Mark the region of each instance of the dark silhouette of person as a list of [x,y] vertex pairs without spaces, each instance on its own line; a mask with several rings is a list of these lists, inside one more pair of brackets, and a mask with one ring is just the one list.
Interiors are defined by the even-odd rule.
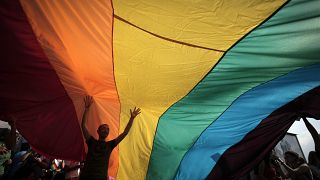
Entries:
[[85,104],[85,108],[82,119],[82,131],[88,147],[88,151],[86,156],[86,160],[83,168],[80,173],[80,179],[84,179],[89,180],[93,179],[96,180],[104,180],[108,179],[108,165],[110,156],[113,149],[125,138],[132,126],[134,120],[136,116],[140,114],[140,108],[135,108],[130,111],[131,116],[127,125],[123,133],[122,133],[116,138],[110,141],[105,141],[109,133],[109,126],[106,124],[102,124],[98,127],[97,132],[99,137],[98,141],[90,135],[86,127],[87,119],[87,112],[89,111],[90,107],[93,102],[93,98],[90,96],[86,96],[84,100]]

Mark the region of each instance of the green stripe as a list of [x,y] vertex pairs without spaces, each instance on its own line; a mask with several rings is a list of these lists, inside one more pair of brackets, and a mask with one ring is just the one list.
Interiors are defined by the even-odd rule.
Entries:
[[[312,1],[307,0],[296,2],[293,1],[288,4],[269,20],[252,32],[229,51],[220,62],[188,95],[168,109],[164,115],[160,118],[156,133],[148,170],[147,179],[173,179],[180,162],[185,154],[197,139],[206,127],[210,124],[228,108],[235,99],[245,92],[265,82],[299,68],[320,62],[319,57],[320,28],[319,21],[319,13],[320,1]],[[310,10],[310,13],[302,12],[306,9]]]

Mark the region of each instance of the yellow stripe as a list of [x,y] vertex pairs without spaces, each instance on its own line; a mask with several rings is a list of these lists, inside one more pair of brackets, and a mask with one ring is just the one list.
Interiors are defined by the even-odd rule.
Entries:
[[120,145],[120,158],[119,162],[120,164],[117,179],[144,179],[145,177],[153,140],[156,127],[159,117],[168,107],[181,98],[205,75],[221,56],[222,52],[218,52],[195,48],[170,42],[153,36],[129,25],[119,20],[115,20],[114,33],[115,73],[121,105],[120,132],[124,129],[129,118],[129,109],[135,106],[142,108],[142,113],[137,118],[128,136]]
[[[285,1],[241,1],[237,0],[227,1],[198,1],[188,2],[184,0],[174,1],[142,0],[128,0],[124,1],[113,1],[115,13],[119,18],[115,19],[114,30],[114,45],[115,73],[121,105],[120,132],[124,129],[129,117],[129,109],[135,106],[141,107],[143,113],[136,119],[128,136],[120,145],[120,153],[119,168],[117,179],[145,179],[156,128],[159,118],[171,105],[186,95],[214,65],[223,53],[209,49],[226,50],[238,40],[273,13]],[[207,48],[191,47],[199,46]]]
[[185,0],[166,1],[152,0],[120,0],[114,2],[114,10],[116,15],[146,30],[165,37],[179,41],[196,45],[221,50],[227,50],[231,45],[263,20],[282,4],[284,0],[273,1],[267,0],[261,0],[257,1],[251,0],[230,0],[226,1],[216,0],[189,1]]
[[140,27],[120,17],[116,15],[115,14],[114,18],[118,18],[117,19],[126,23],[139,29],[152,35],[165,40],[180,44],[192,47],[204,49],[216,51],[221,52],[226,52],[223,50],[215,49],[191,44],[184,42],[179,41],[165,37],[159,35],[151,32]]

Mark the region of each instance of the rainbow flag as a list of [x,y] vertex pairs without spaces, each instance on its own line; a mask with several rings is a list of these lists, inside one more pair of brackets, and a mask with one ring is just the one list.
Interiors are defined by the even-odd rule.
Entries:
[[97,137],[96,128],[102,123],[108,123],[111,130],[108,140],[115,138],[124,130],[129,118],[129,110],[135,106],[142,108],[142,113],[137,117],[129,134],[112,153],[109,166],[109,175],[121,180],[134,179],[191,179],[237,179],[246,173],[262,160],[264,156],[284,135],[288,129],[301,113],[318,118],[320,114],[320,10],[320,1],[314,0],[271,1],[265,0],[192,1],[188,0],[163,1],[155,0],[98,0],[92,1],[80,0],[32,0],[1,0],[0,8],[0,115],[13,114],[18,117],[17,128],[33,147],[40,153],[55,158],[71,160],[83,160],[85,153],[85,145],[82,135],[80,125],[84,105],[83,98],[88,94],[94,97],[94,103],[88,115],[88,129],[93,136]]

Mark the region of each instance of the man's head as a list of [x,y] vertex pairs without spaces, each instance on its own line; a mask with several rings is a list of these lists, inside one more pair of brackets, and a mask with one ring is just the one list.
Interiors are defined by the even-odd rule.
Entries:
[[98,127],[97,132],[99,136],[99,139],[104,139],[108,136],[109,132],[109,126],[106,124],[102,124]]

